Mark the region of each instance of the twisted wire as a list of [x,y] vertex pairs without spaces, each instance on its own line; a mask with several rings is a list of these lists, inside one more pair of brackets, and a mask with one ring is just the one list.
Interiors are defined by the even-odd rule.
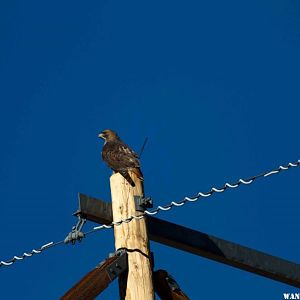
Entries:
[[223,187],[219,188],[213,187],[207,192],[199,192],[196,196],[192,197],[186,197],[180,201],[177,202],[173,201],[169,204],[162,206],[159,205],[156,209],[152,210],[146,210],[138,216],[133,215],[125,219],[119,221],[115,221],[108,225],[104,224],[99,226],[94,227],[91,231],[87,232],[86,234],[92,233],[98,230],[111,228],[114,226],[118,226],[124,223],[128,223],[134,219],[138,220],[143,218],[147,215],[155,215],[162,211],[167,211],[175,207],[180,207],[184,205],[189,202],[195,202],[202,198],[206,198],[211,196],[215,193],[222,193],[229,189],[233,189],[237,188],[242,185],[249,185],[253,183],[256,179],[261,178],[265,178],[279,173],[287,170],[291,168],[298,167],[300,164],[300,160],[293,163],[289,163],[285,166],[280,165],[278,168],[253,176],[247,179],[240,179],[234,183],[225,183]]
[[[123,223],[130,223],[133,219],[138,220],[143,218],[147,215],[155,215],[162,211],[167,211],[175,207],[180,207],[184,205],[188,202],[195,202],[201,198],[211,197],[215,193],[222,193],[229,189],[233,189],[237,188],[241,185],[249,185],[253,183],[256,179],[261,178],[265,178],[279,173],[287,170],[291,168],[298,167],[300,164],[300,160],[293,163],[289,163],[285,166],[280,166],[276,169],[262,173],[247,179],[240,179],[234,183],[225,183],[223,187],[219,188],[213,187],[207,193],[199,192],[195,197],[186,197],[180,201],[177,202],[173,201],[169,204],[164,206],[159,206],[153,210],[146,210],[138,215],[133,215],[125,219],[113,222],[108,225],[104,224],[99,226],[93,227],[93,229],[89,231],[84,233],[84,237],[88,235],[102,229],[109,229],[122,224]],[[28,253],[24,252],[22,256],[15,256],[11,259],[7,261],[0,261],[0,266],[9,266],[13,264],[17,261],[25,259],[26,257],[30,257],[36,254],[39,254],[45,250],[61,244],[65,243],[65,240],[57,242],[50,242],[41,246],[39,249],[34,249]]]
[[60,244],[64,243],[63,239],[62,241],[56,242],[50,242],[41,246],[39,249],[34,249],[29,252],[25,252],[20,256],[15,256],[11,259],[6,261],[0,261],[0,267],[5,266],[9,266],[13,264],[17,261],[22,260],[28,257],[30,257],[36,254],[39,254],[45,250],[51,248]]

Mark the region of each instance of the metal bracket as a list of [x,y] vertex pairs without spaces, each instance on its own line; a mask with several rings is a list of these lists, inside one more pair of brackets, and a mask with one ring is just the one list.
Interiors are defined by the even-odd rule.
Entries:
[[180,292],[180,288],[178,284],[173,277],[169,274],[168,275],[166,278],[166,280],[169,286],[172,291],[179,290]]
[[153,206],[153,202],[151,198],[150,197],[134,196],[134,200],[136,209],[136,211],[144,212],[147,208],[152,208]]
[[78,239],[79,243],[84,237],[84,233],[81,231],[86,221],[86,219],[81,218],[79,214],[78,219],[78,221],[76,225],[72,227],[72,231],[68,234],[64,241],[66,244],[70,242],[74,245]]
[[127,270],[128,267],[127,254],[125,250],[119,250],[114,254],[119,257],[109,265],[107,266],[106,271],[111,281],[112,281],[117,277]]

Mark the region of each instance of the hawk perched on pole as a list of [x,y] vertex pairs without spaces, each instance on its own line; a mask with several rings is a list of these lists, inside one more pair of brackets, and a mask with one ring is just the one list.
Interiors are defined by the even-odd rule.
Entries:
[[139,179],[143,181],[143,176],[140,168],[140,164],[138,155],[124,143],[114,131],[108,129],[101,132],[97,137],[103,138],[105,142],[102,151],[102,159],[114,172],[118,172],[128,181],[130,185],[134,187],[135,186],[134,182],[127,171],[131,171],[136,174]]

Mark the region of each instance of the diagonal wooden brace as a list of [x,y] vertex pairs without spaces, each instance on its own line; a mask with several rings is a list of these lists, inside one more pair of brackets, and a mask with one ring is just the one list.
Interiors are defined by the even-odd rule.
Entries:
[[158,270],[153,273],[153,275],[154,287],[155,291],[161,299],[168,300],[189,300],[188,296],[181,290],[178,284],[168,272],[164,270]]
[[87,274],[76,284],[59,299],[64,300],[92,300],[96,298],[102,291],[104,291],[113,280],[127,270],[127,255],[126,251],[117,251],[115,254],[99,264],[98,266]]

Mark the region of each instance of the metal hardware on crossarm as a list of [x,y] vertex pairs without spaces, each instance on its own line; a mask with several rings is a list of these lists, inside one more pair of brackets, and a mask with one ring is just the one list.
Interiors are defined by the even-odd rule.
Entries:
[[76,225],[72,227],[72,231],[68,234],[64,241],[66,244],[71,242],[73,245],[77,242],[76,241],[82,242],[81,241],[85,236],[83,232],[81,231],[83,227],[86,222],[86,219],[81,218],[80,214],[78,217],[78,221]]

